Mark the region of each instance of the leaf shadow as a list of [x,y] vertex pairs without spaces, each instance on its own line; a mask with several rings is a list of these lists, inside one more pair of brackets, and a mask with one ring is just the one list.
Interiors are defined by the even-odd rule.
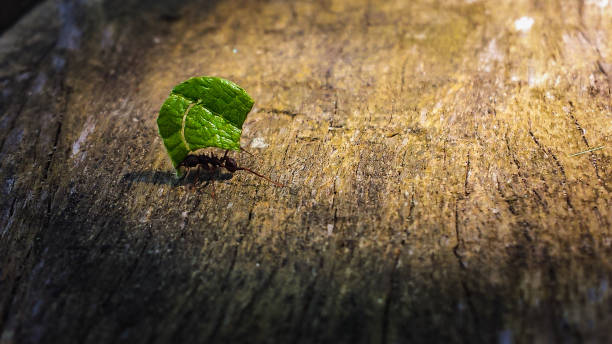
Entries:
[[178,186],[191,185],[197,183],[216,181],[224,181],[232,179],[233,174],[229,173],[213,172],[214,173],[200,172],[199,175],[195,171],[184,177],[179,177],[172,171],[160,171],[147,170],[143,171],[128,172],[122,176],[122,182],[126,182],[130,184],[130,186],[135,183],[143,183],[159,185],[165,185]]

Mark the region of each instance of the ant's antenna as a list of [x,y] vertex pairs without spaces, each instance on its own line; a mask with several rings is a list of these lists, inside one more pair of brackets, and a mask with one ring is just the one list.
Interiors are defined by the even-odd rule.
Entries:
[[248,154],[249,155],[253,157],[257,157],[256,156],[248,151],[241,147],[240,146],[240,151]]
[[270,182],[279,187],[285,187],[285,185],[279,183],[274,181],[269,178],[258,173],[248,168],[243,167],[239,167],[235,170],[243,170],[249,172],[266,180]]

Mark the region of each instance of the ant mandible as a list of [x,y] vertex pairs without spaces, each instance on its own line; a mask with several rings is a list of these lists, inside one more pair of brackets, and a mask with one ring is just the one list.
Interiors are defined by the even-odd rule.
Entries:
[[[201,166],[209,173],[215,172],[221,168],[224,168],[232,174],[237,171],[242,170],[249,172],[261,178],[262,178],[279,187],[284,187],[284,185],[274,181],[248,168],[239,166],[234,159],[228,156],[228,151],[226,150],[224,155],[220,158],[211,153],[208,155],[205,154],[199,155],[188,154],[185,158],[179,165],[185,167],[187,170],[186,177],[191,168]],[[213,191],[213,198],[214,196],[214,189]],[[213,189],[214,187],[214,181],[213,183]]]

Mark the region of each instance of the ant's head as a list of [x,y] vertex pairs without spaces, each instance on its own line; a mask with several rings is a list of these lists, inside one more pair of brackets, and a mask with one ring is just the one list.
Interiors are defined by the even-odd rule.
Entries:
[[193,155],[188,155],[179,165],[179,166],[183,166],[188,168],[197,166],[199,162],[199,160],[197,156]]
[[224,166],[228,171],[233,173],[234,172],[238,170],[239,170],[239,168],[235,160],[229,157],[225,157],[225,162]]

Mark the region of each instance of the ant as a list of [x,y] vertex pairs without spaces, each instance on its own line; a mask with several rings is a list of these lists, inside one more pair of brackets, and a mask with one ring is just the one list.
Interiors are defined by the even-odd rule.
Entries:
[[[211,153],[208,155],[205,154],[199,155],[188,154],[185,158],[179,165],[185,167],[187,170],[185,177],[189,174],[191,168],[195,167],[199,170],[199,166],[203,167],[206,172],[215,172],[222,168],[224,168],[232,174],[237,171],[242,170],[249,172],[261,178],[262,178],[279,187],[284,187],[284,185],[274,181],[248,168],[239,166],[235,160],[228,156],[228,150],[226,150],[224,155],[220,158]],[[199,172],[195,180],[197,181],[199,177]],[[214,196],[214,181],[213,183],[213,198]]]

